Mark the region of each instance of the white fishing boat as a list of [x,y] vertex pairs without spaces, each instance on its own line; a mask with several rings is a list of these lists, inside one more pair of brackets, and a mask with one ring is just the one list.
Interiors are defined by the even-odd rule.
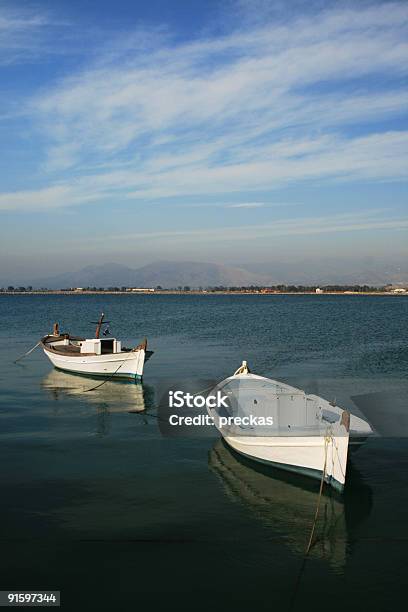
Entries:
[[318,396],[309,394],[283,383],[250,373],[246,361],[234,374],[217,385],[209,395],[216,395],[219,390],[229,407],[206,408],[228,445],[240,454],[256,461],[289,471],[300,473],[323,480],[339,490],[343,489],[345,482],[349,444],[360,445],[368,435],[373,433],[369,424],[360,418]]
[[113,337],[100,337],[102,326],[107,324],[103,312],[97,324],[94,338],[85,338],[73,336],[68,333],[60,333],[58,323],[54,325],[53,333],[42,338],[41,343],[44,352],[54,366],[58,369],[74,373],[113,378],[120,378],[138,380],[142,379],[145,361],[151,356],[152,352],[147,350],[147,339],[143,340],[140,344],[133,348],[122,347],[121,342]]

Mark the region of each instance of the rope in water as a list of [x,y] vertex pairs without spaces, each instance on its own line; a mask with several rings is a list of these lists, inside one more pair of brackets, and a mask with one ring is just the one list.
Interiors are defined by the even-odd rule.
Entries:
[[41,343],[41,341],[38,341],[35,346],[32,347],[32,348],[22,355],[15,360],[14,359],[13,363],[16,363],[21,360],[35,350]]
[[289,606],[289,610],[293,611],[300,586],[302,576],[304,572],[309,553],[313,544],[313,538],[318,517],[320,505],[327,468],[327,461],[328,447],[329,441],[334,437],[331,435],[325,435],[325,450],[324,465],[320,484],[318,497],[314,519],[308,543],[307,547],[303,556],[302,563],[296,579]]
[[320,485],[318,498],[316,508],[314,519],[307,547],[305,552],[305,556],[307,556],[312,546],[314,534],[319,513],[320,505],[323,489],[324,483],[326,476],[327,462],[328,446],[329,440],[334,437],[326,435],[325,438],[325,450],[324,465]]

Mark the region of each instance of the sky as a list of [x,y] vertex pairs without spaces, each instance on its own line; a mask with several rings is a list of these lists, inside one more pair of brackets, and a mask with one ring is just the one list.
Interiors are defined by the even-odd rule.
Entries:
[[51,0],[0,2],[0,278],[16,279],[40,277],[113,260],[135,268],[156,260],[204,261],[231,265],[296,261],[300,264],[326,257],[346,262],[373,257],[398,265],[408,257],[407,175],[408,171],[408,2],[228,0],[167,0],[125,1]]

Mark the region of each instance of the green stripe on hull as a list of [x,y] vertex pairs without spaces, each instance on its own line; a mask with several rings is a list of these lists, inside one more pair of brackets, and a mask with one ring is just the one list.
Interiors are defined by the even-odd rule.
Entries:
[[143,378],[141,375],[137,374],[133,375],[125,374],[116,374],[90,373],[77,372],[72,370],[68,370],[57,366],[54,366],[55,369],[75,376],[80,376],[84,378],[94,378],[98,379],[103,378],[115,380],[123,382],[142,382]]

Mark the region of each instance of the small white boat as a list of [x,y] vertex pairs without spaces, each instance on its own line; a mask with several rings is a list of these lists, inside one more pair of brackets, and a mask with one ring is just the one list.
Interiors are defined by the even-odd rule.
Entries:
[[342,409],[315,395],[311,395],[283,383],[250,373],[247,365],[244,361],[242,366],[230,377],[218,384],[210,394],[215,396],[219,390],[227,400],[228,408],[222,407],[206,408],[228,445],[240,454],[256,461],[289,471],[300,473],[323,480],[339,490],[343,489],[345,482],[349,443],[360,445],[368,435],[373,433],[369,424],[362,419]]
[[96,326],[95,337],[91,339],[73,336],[68,333],[60,333],[58,323],[54,325],[53,333],[42,338],[41,342],[44,352],[54,366],[60,370],[94,376],[101,376],[111,378],[120,378],[136,380],[142,380],[144,364],[153,352],[147,350],[147,339],[134,348],[123,348],[120,341],[112,337],[100,338],[101,327],[109,322],[104,321],[103,312]]

